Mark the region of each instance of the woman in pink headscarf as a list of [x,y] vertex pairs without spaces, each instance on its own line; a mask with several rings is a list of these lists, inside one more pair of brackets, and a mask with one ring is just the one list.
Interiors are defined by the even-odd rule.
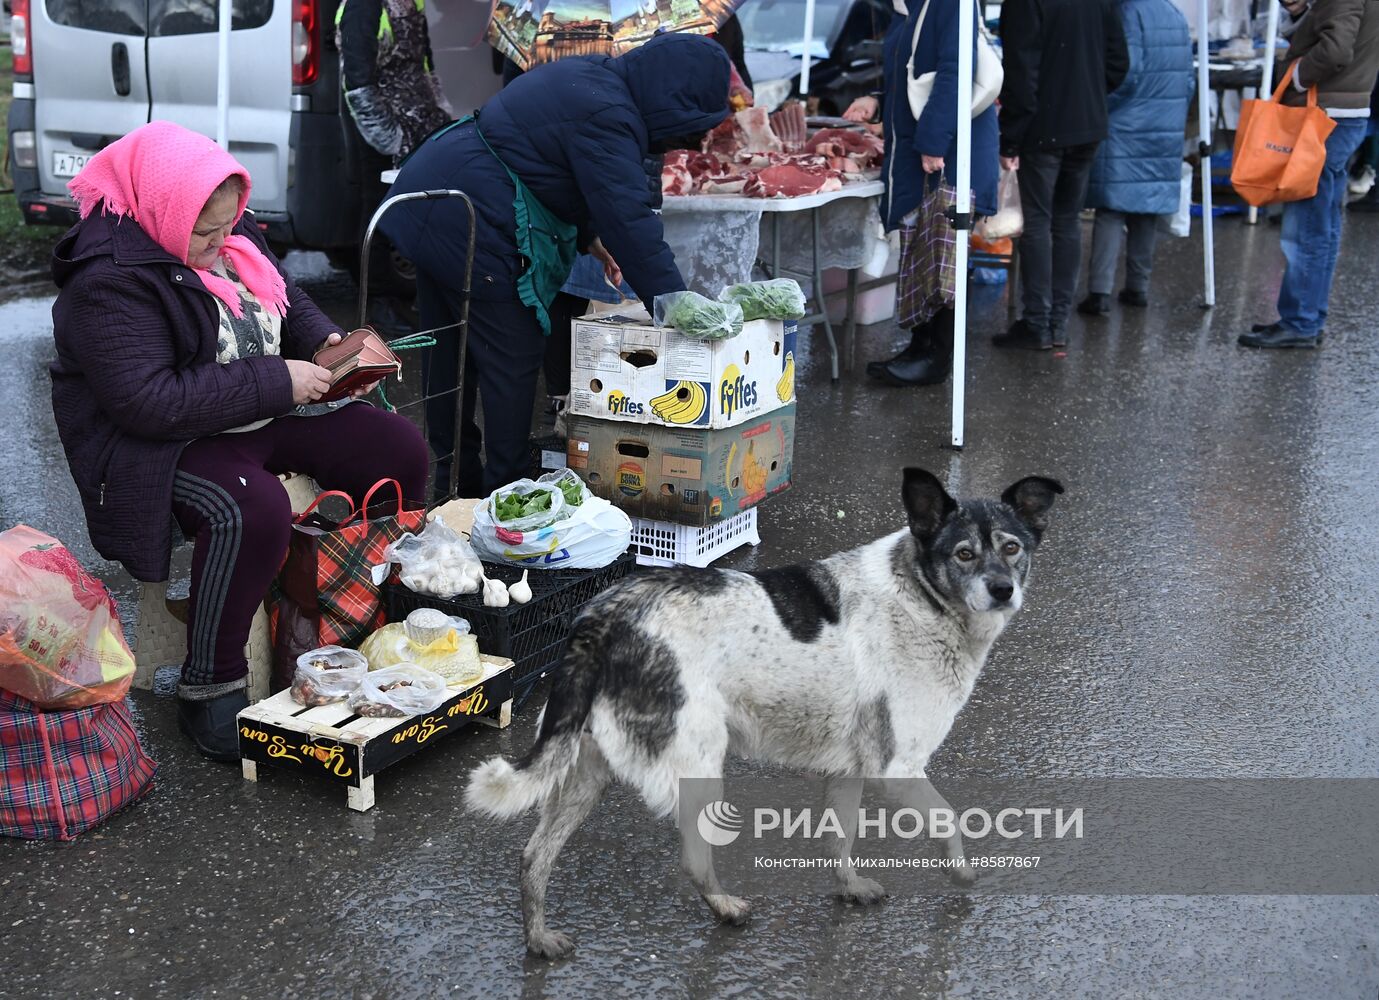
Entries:
[[180,727],[205,756],[237,760],[236,714],[247,705],[244,648],[252,618],[285,557],[290,533],[290,506],[277,475],[290,471],[311,475],[323,489],[343,490],[358,502],[376,480],[395,477],[409,500],[423,500],[428,458],[423,438],[407,420],[359,402],[318,403],[329,387],[329,373],[311,360],[318,348],[338,341],[342,333],[283,272],[245,209],[252,183],[243,166],[209,139],[167,122],[153,122],[99,152],[69,186],[83,217],[54,250],[53,273],[60,292],[53,311],[57,358],[51,367],[54,414],[96,549],[144,582],[168,580],[174,526],[194,542],[187,651],[178,692]]

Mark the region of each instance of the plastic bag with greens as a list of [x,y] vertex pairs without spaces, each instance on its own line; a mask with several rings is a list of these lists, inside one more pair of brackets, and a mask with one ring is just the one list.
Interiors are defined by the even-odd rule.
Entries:
[[718,302],[692,291],[679,291],[657,296],[653,302],[654,322],[657,327],[669,327],[692,339],[711,340],[727,339],[741,333],[744,320],[742,307],[732,302]]
[[496,491],[490,496],[491,507],[496,520],[501,527],[518,532],[530,531],[547,526],[568,516],[565,512],[567,505],[563,491],[554,484],[522,479]]
[[768,319],[786,320],[802,318],[806,313],[806,298],[798,283],[791,279],[774,279],[765,281],[731,285],[720,292],[719,299],[724,302],[734,302],[741,306],[745,321]]
[[564,497],[567,508],[579,507],[588,495],[587,488],[582,479],[573,471],[567,468],[559,471],[542,475],[537,481],[541,486],[558,486]]

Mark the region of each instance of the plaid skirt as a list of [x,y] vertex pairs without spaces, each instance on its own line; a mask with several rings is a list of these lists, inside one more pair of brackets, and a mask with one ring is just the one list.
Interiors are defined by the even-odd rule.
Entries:
[[897,317],[901,328],[908,329],[928,323],[938,311],[953,306],[956,296],[956,234],[945,213],[956,201],[956,188],[940,182],[927,192],[918,209],[903,221],[900,230],[901,249],[898,268]]

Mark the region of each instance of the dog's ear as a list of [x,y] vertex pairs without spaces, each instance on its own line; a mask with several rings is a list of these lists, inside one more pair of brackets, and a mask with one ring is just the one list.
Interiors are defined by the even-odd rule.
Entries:
[[1058,481],[1047,477],[1031,476],[1020,480],[1009,487],[1002,495],[1001,500],[1013,509],[1034,535],[1036,542],[1040,539],[1048,523],[1047,515],[1054,502],[1056,496],[1064,493],[1064,488]]
[[920,540],[927,540],[935,534],[945,518],[958,505],[936,477],[923,469],[908,467],[903,470],[903,481],[902,494],[911,533]]

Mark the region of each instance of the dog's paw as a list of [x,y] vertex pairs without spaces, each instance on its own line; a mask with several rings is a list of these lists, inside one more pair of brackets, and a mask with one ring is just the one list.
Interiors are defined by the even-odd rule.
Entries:
[[839,889],[838,896],[844,903],[859,905],[870,905],[881,902],[888,894],[880,883],[871,879],[860,877],[855,877]]
[[751,903],[743,898],[726,895],[717,895],[706,898],[708,903],[716,918],[722,923],[734,926],[740,926],[745,924],[750,920],[752,910]]
[[978,875],[976,869],[970,865],[965,865],[950,869],[950,876],[951,880],[955,885],[965,888],[975,885],[978,879]]
[[539,934],[534,934],[529,937],[527,943],[528,952],[535,956],[547,959],[559,959],[567,957],[575,951],[575,945],[573,939],[566,934],[556,931],[546,931]]

